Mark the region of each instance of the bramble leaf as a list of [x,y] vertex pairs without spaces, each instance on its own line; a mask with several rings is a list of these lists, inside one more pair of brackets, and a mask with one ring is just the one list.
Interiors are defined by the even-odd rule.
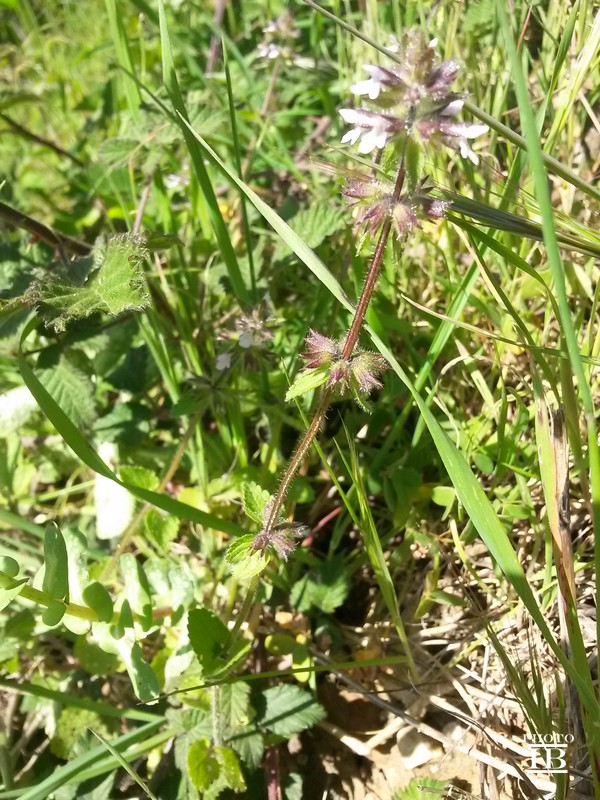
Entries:
[[263,700],[265,704],[264,712],[257,721],[259,725],[274,734],[287,738],[308,729],[325,717],[325,710],[309,692],[297,686],[288,684],[282,684],[268,689],[263,693]]

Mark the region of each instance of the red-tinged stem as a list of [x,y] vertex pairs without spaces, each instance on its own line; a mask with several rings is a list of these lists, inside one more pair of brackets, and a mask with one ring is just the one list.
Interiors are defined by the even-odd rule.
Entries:
[[329,406],[333,393],[331,389],[326,389],[310,424],[296,451],[292,457],[284,474],[276,495],[271,505],[269,516],[264,526],[263,531],[269,533],[277,522],[279,513],[293,480],[321,426]]
[[[277,523],[282,506],[295,476],[303,461],[323,422],[333,395],[333,389],[327,388],[324,393],[319,405],[307,430],[286,469],[275,497],[271,505],[263,530],[266,533],[270,532]],[[385,249],[391,229],[392,221],[388,219],[384,224],[366,277],[364,286],[349,330],[344,342],[341,358],[348,359],[355,348],[379,274]],[[404,184],[405,174],[403,152],[399,169],[396,178],[392,202],[398,201]]]
[[[357,305],[352,323],[345,340],[341,356],[342,359],[348,359],[354,351],[379,274],[385,249],[391,229],[392,222],[389,217],[384,224],[366,277],[361,296]],[[405,179],[404,158],[403,158],[397,175],[393,195],[392,202],[397,202],[400,196]]]

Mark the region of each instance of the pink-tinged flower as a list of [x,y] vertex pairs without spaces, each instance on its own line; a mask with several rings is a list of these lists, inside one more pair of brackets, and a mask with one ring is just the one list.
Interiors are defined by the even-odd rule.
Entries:
[[363,109],[340,109],[340,116],[353,127],[342,137],[342,143],[359,143],[359,152],[365,154],[384,147],[390,142],[414,131],[424,140],[456,147],[462,155],[477,164],[477,158],[467,141],[487,131],[487,126],[453,122],[449,119],[460,112],[464,104],[464,99],[449,88],[459,73],[459,64],[450,60],[435,65],[435,40],[428,44],[422,32],[408,31],[396,42],[400,63],[387,67],[369,64],[362,66],[370,78],[355,83],[351,88],[354,94],[367,98],[378,110],[374,111]]
[[344,359],[340,359],[333,363],[330,370],[329,378],[326,384],[328,388],[336,388],[342,395],[350,388],[351,384],[352,372],[351,361]]
[[261,307],[253,308],[251,314],[242,314],[236,319],[235,324],[236,329],[239,335],[238,342],[239,346],[244,349],[255,348],[260,348],[273,339],[273,334],[269,329],[270,319],[265,316],[265,312]]
[[306,351],[302,354],[302,358],[306,360],[305,368],[310,369],[325,366],[329,366],[335,359],[339,358],[339,345],[337,341],[320,334],[312,329],[309,329],[309,333],[305,339]]
[[342,395],[349,391],[369,393],[373,389],[382,386],[376,377],[387,367],[385,360],[378,354],[368,352],[358,349],[349,357],[345,359],[341,357],[344,341],[328,338],[311,329],[306,339],[306,351],[302,356],[306,361],[305,369],[311,369],[321,367],[327,367],[329,374],[326,384],[327,388],[334,388]]
[[292,16],[287,10],[276,19],[270,22],[263,28],[263,33],[265,34],[264,41],[258,44],[257,51],[259,57],[268,60],[273,60],[279,58],[284,61],[291,62],[296,58],[293,46],[294,41],[300,34],[298,29],[294,27]]
[[467,140],[475,138],[487,132],[488,126],[482,124],[455,122],[439,118],[430,118],[417,121],[415,127],[422,138],[427,141],[439,141],[448,146],[458,148],[462,157],[469,158],[476,166],[479,162],[478,157],[471,148]]
[[355,176],[347,180],[343,193],[347,199],[348,205],[354,209],[355,226],[363,225],[374,235],[386,219],[390,218],[397,233],[401,237],[415,227],[420,227],[423,219],[437,220],[444,216],[448,202],[429,197],[432,188],[427,186],[425,180],[419,184],[414,192],[401,195],[396,201],[394,197],[394,185],[390,182]]
[[268,502],[265,507],[263,514],[263,528],[254,536],[251,548],[266,555],[269,549],[273,549],[285,562],[295,549],[299,539],[303,538],[309,531],[308,527],[302,523],[292,522],[280,519],[267,530],[267,527],[271,514],[272,502]]
[[343,119],[354,127],[342,137],[342,143],[350,142],[354,144],[361,139],[358,149],[359,153],[366,154],[377,148],[382,149],[386,144],[389,138],[396,132],[404,128],[404,122],[395,117],[362,109],[340,109],[339,113]]
[[257,52],[260,57],[267,60],[273,60],[279,57],[282,53],[282,49],[277,45],[273,43],[266,43],[260,42],[257,47]]
[[360,391],[368,394],[375,389],[381,388],[382,384],[377,377],[389,366],[384,358],[379,354],[368,352],[359,352],[352,360],[351,366],[352,376]]
[[390,201],[393,195],[394,186],[391,182],[375,180],[364,177],[347,178],[346,184],[342,192],[347,199],[348,206],[354,209],[355,226],[363,225],[369,230],[371,234],[375,234],[382,224],[390,210]]

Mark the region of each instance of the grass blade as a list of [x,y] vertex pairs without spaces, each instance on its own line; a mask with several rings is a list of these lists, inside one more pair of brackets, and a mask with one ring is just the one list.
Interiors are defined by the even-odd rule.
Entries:
[[176,120],[182,130],[192,163],[205,200],[221,254],[225,263],[234,292],[240,303],[249,304],[249,295],[242,276],[228,231],[222,216],[212,184],[204,163],[201,151],[195,138],[190,134],[188,114],[179,85],[174,64],[165,11],[163,1],[159,0],[159,13],[163,68],[163,79],[176,114]]
[[18,364],[23,380],[45,414],[55,427],[66,443],[89,468],[124,487],[135,496],[162,509],[170,514],[234,536],[241,535],[244,531],[239,525],[212,515],[169,497],[120,480],[117,476],[101,458],[41,383],[29,365],[22,347],[26,339],[39,323],[34,317],[23,330],[18,357]]

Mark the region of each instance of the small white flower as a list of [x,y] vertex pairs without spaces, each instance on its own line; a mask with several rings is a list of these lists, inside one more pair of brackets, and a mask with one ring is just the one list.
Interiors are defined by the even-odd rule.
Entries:
[[385,147],[388,137],[388,133],[384,130],[379,129],[375,127],[365,133],[358,147],[358,152],[362,154],[369,154],[375,149],[382,149]]
[[281,49],[276,45],[272,43],[264,44],[266,43],[258,43],[257,50],[259,57],[272,60],[280,56],[281,54]]
[[471,148],[466,139],[459,139],[458,144],[460,155],[464,158],[468,158],[476,167],[479,163],[479,159],[475,152]]
[[232,360],[232,353],[227,351],[222,353],[217,357],[216,364],[216,369],[221,372],[226,370],[230,368]]
[[475,138],[487,132],[489,126],[480,124],[472,124],[463,126],[462,135],[458,140],[459,152],[463,158],[468,158],[476,167],[479,163],[479,158],[470,146],[467,140]]
[[473,123],[464,125],[461,132],[464,137],[468,139],[472,139],[482,135],[486,133],[489,129],[487,125],[483,124],[477,124]]
[[428,46],[428,48],[433,50],[434,49],[437,47],[438,43],[438,39],[436,38],[435,38],[431,40]]
[[376,148],[383,148],[391,134],[392,126],[390,120],[382,115],[358,109],[340,109],[339,113],[345,121],[356,126],[342,136],[342,143],[350,143],[355,144],[362,135],[358,153],[367,154]]
[[442,109],[439,113],[444,116],[451,116],[459,113],[462,108],[464,104],[464,99],[457,99],[450,102],[446,107]]
[[344,134],[341,140],[341,143],[346,143],[355,144],[361,135],[363,131],[361,128],[353,128]]
[[359,95],[367,95],[371,100],[375,100],[379,95],[382,87],[381,83],[372,78],[366,80],[360,81],[350,87],[353,93]]

